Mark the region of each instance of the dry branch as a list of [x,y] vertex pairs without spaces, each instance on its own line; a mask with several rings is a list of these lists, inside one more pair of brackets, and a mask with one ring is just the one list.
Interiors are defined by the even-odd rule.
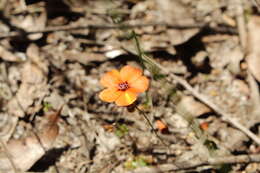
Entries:
[[168,164],[164,164],[152,167],[138,168],[133,171],[127,172],[128,173],[155,173],[171,171],[178,171],[182,170],[193,169],[200,166],[214,165],[227,164],[247,163],[260,162],[260,155],[258,154],[254,155],[242,155],[232,156],[218,157],[214,157],[210,158],[206,161],[195,162],[191,164]]
[[[40,33],[46,33],[60,31],[70,31],[74,30],[91,29],[95,29],[95,30],[99,29],[103,30],[114,29],[129,29],[146,27],[155,26],[163,26],[169,29],[177,29],[182,30],[187,29],[198,28],[209,27],[208,24],[198,23],[199,24],[189,25],[180,25],[170,24],[162,22],[163,23],[156,23],[136,24],[131,24],[111,25],[107,24],[95,25],[90,24],[84,26],[66,25],[51,27],[52,26],[44,28],[46,29],[32,31],[28,32],[24,31],[15,31],[7,33],[0,33],[0,39],[9,37],[13,37],[33,34]],[[233,28],[220,27],[211,28],[218,32],[228,33],[237,34],[237,31]]]
[[244,15],[244,11],[243,7],[242,2],[241,0],[236,0],[233,2],[236,2],[236,18],[238,31],[240,42],[242,48],[245,49],[247,44],[246,41],[247,43],[247,35],[245,22]]
[[253,140],[259,145],[260,145],[260,140],[258,136],[257,136],[244,126],[235,118],[234,117],[233,119],[234,115],[227,113],[222,109],[218,106],[212,102],[204,95],[198,92],[198,91],[191,87],[191,86],[188,82],[177,76],[171,73],[170,76],[172,79],[176,81],[180,84],[186,89],[191,92],[191,94],[208,106],[213,109],[216,113],[220,115],[222,120],[226,122],[227,122],[243,132],[249,137]]
[[170,69],[167,69],[163,67],[152,59],[146,56],[143,57],[143,58],[151,62],[159,68],[163,73],[168,74],[168,80],[171,84],[174,81],[178,82],[181,85],[187,90],[195,97],[208,106],[213,110],[220,116],[222,120],[230,124],[236,128],[240,130],[244,133],[259,145],[260,145],[260,138],[253,133],[239,122],[235,117],[234,119],[235,116],[229,113],[226,113],[223,109],[212,102],[208,98],[208,97],[200,93],[195,89],[185,80],[173,74]]

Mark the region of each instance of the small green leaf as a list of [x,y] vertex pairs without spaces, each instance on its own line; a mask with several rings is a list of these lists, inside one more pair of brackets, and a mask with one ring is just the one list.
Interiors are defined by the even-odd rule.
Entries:
[[119,24],[123,22],[124,18],[126,15],[127,14],[119,10],[115,9],[109,9],[107,12],[107,14],[111,17],[112,21],[116,24]]
[[128,132],[129,131],[127,126],[124,124],[120,124],[122,125],[117,125],[117,128],[115,132],[116,135],[121,138],[121,137],[125,136]]
[[144,167],[149,165],[149,163],[147,159],[143,156],[138,156],[134,158],[129,160],[124,163],[124,167],[129,170],[131,170],[135,169],[139,167]]
[[44,102],[43,105],[43,110],[44,112],[48,112],[52,107],[52,105],[48,102]]
[[166,75],[158,73],[154,73],[153,75],[153,79],[156,80],[160,80],[166,77]]
[[148,165],[145,159],[146,158],[141,157],[137,157],[139,158],[136,158],[135,162],[137,167],[143,167]]

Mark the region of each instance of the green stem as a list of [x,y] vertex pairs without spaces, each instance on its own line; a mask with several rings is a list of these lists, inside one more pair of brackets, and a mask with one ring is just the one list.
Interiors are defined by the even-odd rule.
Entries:
[[139,112],[140,113],[141,113],[147,122],[148,124],[149,125],[156,136],[161,142],[161,143],[167,147],[168,149],[169,145],[166,144],[163,140],[158,134],[157,132],[148,118],[145,112],[144,112],[136,106],[135,107]]
[[143,58],[142,58],[144,54],[141,48],[140,42],[139,41],[137,37],[137,33],[136,35],[135,31],[132,31],[132,33],[135,43],[136,46],[139,59],[140,62],[143,68],[145,68],[144,61],[143,63]]

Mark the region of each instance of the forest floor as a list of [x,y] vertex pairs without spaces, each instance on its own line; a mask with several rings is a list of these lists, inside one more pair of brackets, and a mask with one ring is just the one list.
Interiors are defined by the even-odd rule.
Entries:
[[[143,173],[176,172],[235,172],[252,173],[260,171],[260,95],[259,91],[260,73],[260,15],[259,0],[117,0],[35,0],[0,0],[0,7],[0,172],[17,172],[21,171],[73,173]],[[146,92],[139,94],[137,101],[129,106],[120,106],[100,100],[99,93],[105,88],[99,83],[102,76],[113,69],[119,70],[126,65],[140,68],[149,80],[149,88]]]

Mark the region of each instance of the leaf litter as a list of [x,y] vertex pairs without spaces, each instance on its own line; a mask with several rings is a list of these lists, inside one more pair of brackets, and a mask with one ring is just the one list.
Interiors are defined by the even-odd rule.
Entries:
[[57,112],[46,115],[48,121],[43,125],[43,129],[40,132],[36,133],[31,134],[33,135],[22,139],[14,139],[10,140],[7,144],[2,143],[0,144],[5,145],[0,152],[1,154],[0,163],[0,172],[16,172],[13,170],[25,171],[27,170],[37,161],[45,154],[45,152],[51,148],[53,143],[59,132],[57,122],[59,118],[61,109]]
[[[183,78],[201,93],[209,97],[212,102],[234,116],[244,126],[255,134],[259,134],[258,97],[259,93],[258,86],[259,79],[258,64],[258,42],[257,31],[258,17],[253,2],[241,0],[245,22],[245,26],[239,26],[237,8],[233,3],[225,1],[185,0],[170,1],[148,0],[106,1],[13,1],[6,2],[0,26],[0,106],[0,135],[1,139],[0,168],[4,172],[17,170],[50,172],[56,169],[60,172],[151,172],[161,168],[162,172],[186,169],[199,172],[207,170],[214,171],[222,170],[222,164],[217,167],[207,162],[219,157],[235,156],[241,153],[258,154],[258,145],[239,130],[221,120],[216,113],[174,81],[168,84],[167,76],[148,61],[140,62],[140,55],[150,57],[166,69]],[[159,120],[167,126],[167,133],[157,130],[161,138],[169,144],[169,148],[164,147],[138,112],[99,101],[98,94],[101,90],[99,80],[104,73],[113,69],[119,69],[127,64],[141,67],[145,65],[144,73],[152,82],[147,94],[141,94],[137,102],[139,108],[147,114],[154,127]],[[259,164],[247,162],[240,164],[235,162],[227,167],[234,171],[259,171]],[[248,27],[248,47],[245,51],[241,45],[241,35],[237,28]],[[63,110],[50,115],[61,118],[58,123],[60,129],[58,134],[56,121],[44,115],[51,109],[59,110],[63,104]],[[140,44],[139,50],[131,34],[133,29]],[[207,124],[207,128],[201,128],[203,124]],[[42,129],[36,130],[39,124]],[[198,164],[206,162],[206,166]],[[48,124],[40,123],[45,120]],[[29,32],[42,31],[37,33]]]

